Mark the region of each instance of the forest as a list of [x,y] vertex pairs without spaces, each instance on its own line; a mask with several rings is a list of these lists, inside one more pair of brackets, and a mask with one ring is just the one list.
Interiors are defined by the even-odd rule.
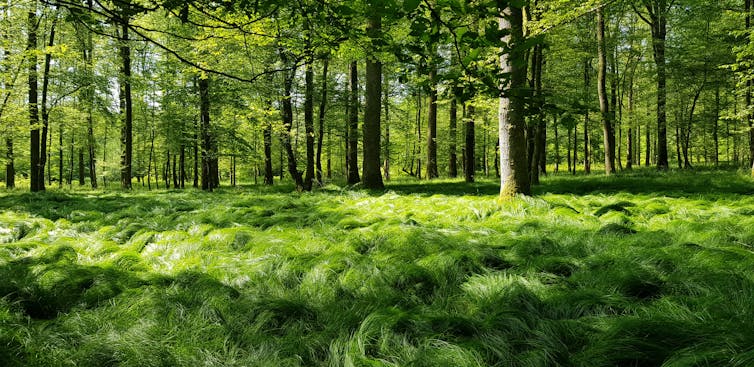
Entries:
[[238,0],[8,0],[0,2],[0,185],[0,366],[754,366],[754,137],[752,0]]

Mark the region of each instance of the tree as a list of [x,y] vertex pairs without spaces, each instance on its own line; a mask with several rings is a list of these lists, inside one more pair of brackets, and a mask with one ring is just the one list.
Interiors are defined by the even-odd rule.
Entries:
[[529,176],[525,130],[525,102],[522,95],[522,91],[526,83],[526,62],[522,62],[525,54],[523,28],[523,12],[521,7],[511,4],[504,9],[500,9],[499,28],[506,33],[501,40],[506,51],[500,56],[500,68],[506,79],[503,84],[503,92],[500,97],[499,120],[500,155],[501,177],[500,197],[505,200],[517,194],[529,195],[531,191]]
[[605,171],[607,175],[615,173],[615,141],[614,124],[609,105],[606,87],[607,81],[607,62],[605,32],[604,7],[600,6],[597,10],[597,20],[598,66],[598,92],[603,130],[603,140],[605,155]]
[[667,97],[667,89],[666,56],[667,16],[674,1],[664,0],[641,0],[641,4],[645,7],[646,13],[643,12],[634,7],[634,9],[641,19],[649,25],[651,29],[653,50],[657,76],[657,165],[658,169],[664,170],[669,168],[668,160],[667,139],[667,115],[666,111]]
[[367,19],[367,35],[372,43],[371,52],[367,57],[366,66],[366,95],[364,113],[363,136],[363,186],[368,189],[380,189],[384,188],[381,171],[381,143],[381,129],[380,125],[381,115],[382,81],[382,64],[378,56],[379,49],[377,45],[382,35],[382,8],[373,4],[372,14]]

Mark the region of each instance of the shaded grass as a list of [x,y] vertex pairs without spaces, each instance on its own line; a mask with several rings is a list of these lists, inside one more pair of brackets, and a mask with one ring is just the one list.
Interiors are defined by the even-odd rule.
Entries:
[[192,191],[143,193],[51,192],[35,196],[17,192],[0,195],[0,365],[17,366],[214,366],[746,366],[754,364],[754,278],[750,270],[754,264],[754,199],[745,194],[754,191],[752,180],[731,172],[657,173],[642,171],[612,178],[557,176],[546,178],[536,197],[497,203],[495,183],[484,182],[470,186],[449,180],[435,183],[397,182],[383,192],[354,192],[333,187],[311,194],[290,194],[287,188],[225,189],[211,195]]

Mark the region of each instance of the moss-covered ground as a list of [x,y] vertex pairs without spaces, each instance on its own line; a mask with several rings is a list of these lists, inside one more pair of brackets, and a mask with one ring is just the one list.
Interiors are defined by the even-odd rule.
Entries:
[[640,171],[610,178],[560,175],[546,178],[534,197],[498,203],[494,181],[478,183],[398,181],[379,193],[349,190],[332,185],[311,194],[291,193],[291,187],[224,189],[214,193],[167,191],[104,192],[56,191],[40,194],[0,192],[0,366],[683,366],[754,366],[754,182],[740,173],[723,171],[671,172]]

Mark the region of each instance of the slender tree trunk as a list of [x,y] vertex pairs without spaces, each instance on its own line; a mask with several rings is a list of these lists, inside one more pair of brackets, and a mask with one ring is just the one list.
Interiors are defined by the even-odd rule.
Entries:
[[[44,170],[47,163],[48,152],[47,154],[49,126],[48,94],[50,77],[50,72],[52,57],[51,52],[46,52],[45,55],[43,75],[41,113],[42,115],[42,130],[40,146],[40,158],[38,178],[39,178],[38,189],[41,191],[45,190]],[[57,17],[53,19],[51,27],[47,46],[51,49],[54,45],[56,31]]]
[[559,135],[557,115],[554,115],[553,122],[554,131],[555,147],[555,162],[554,173],[559,173],[559,167],[561,162],[560,147],[560,140]]
[[576,122],[573,129],[573,157],[572,174],[575,175],[577,170],[578,154],[578,123]]
[[567,166],[569,174],[572,170],[572,163],[571,157],[572,159],[571,152],[572,131],[569,127],[567,130]]
[[149,190],[151,190],[151,174],[152,166],[154,158],[154,146],[155,132],[153,128],[150,133],[150,149],[148,158],[147,177],[147,185]]
[[[751,167],[751,173],[754,177],[754,113],[750,112],[746,114],[746,119],[749,126],[749,167]],[[747,30],[751,29],[751,0],[745,0],[744,3],[746,14],[746,28]],[[748,80],[746,83],[746,109],[751,108],[751,95],[752,81]],[[738,150],[734,148],[734,155],[738,156]],[[735,140],[733,145],[736,145]]]
[[217,154],[211,129],[210,102],[210,82],[209,78],[202,78],[198,80],[200,99],[200,116],[201,124],[200,128],[201,142],[201,164],[202,168],[201,183],[202,190],[213,192],[220,180],[216,176],[216,170],[214,166],[217,158]]
[[78,157],[78,177],[80,187],[85,185],[85,166],[84,153],[83,149],[79,148]]
[[586,108],[585,112],[584,133],[584,166],[586,175],[591,173],[591,155],[589,131],[589,107],[590,73],[591,69],[590,60],[586,59],[584,63],[584,82],[585,92],[584,101]]
[[6,171],[5,182],[6,188],[15,188],[15,175],[13,143],[12,134],[8,133],[9,136],[6,139]]
[[[302,176],[297,167],[296,158],[295,153],[291,144],[291,135],[294,117],[293,115],[292,94],[293,84],[295,76],[295,69],[285,73],[284,86],[284,94],[282,102],[282,109],[284,129],[281,139],[282,145],[286,153],[288,161],[288,170],[298,191],[304,190],[304,184]],[[288,65],[287,55],[281,53],[285,65]]]
[[[366,86],[365,111],[363,130],[363,186],[368,189],[384,189],[381,171],[381,153],[381,117],[382,79],[382,64],[375,52],[379,49],[374,49],[375,53],[368,56],[366,63]],[[367,21],[367,36],[374,41],[381,39],[382,29],[381,11],[374,11]]]
[[458,101],[456,95],[451,96],[449,118],[450,120],[449,125],[449,177],[454,178],[458,177],[457,156],[457,111],[458,113],[457,105]]
[[179,187],[182,189],[186,188],[185,187],[186,175],[186,169],[185,165],[186,161],[186,149],[185,145],[181,144],[180,150],[179,161]]
[[329,59],[325,58],[323,62],[321,98],[319,109],[319,119],[316,161],[316,179],[321,186],[324,182],[323,180],[322,155],[325,131],[325,121],[327,104],[328,86],[328,73]]
[[712,131],[712,135],[714,147],[713,156],[713,162],[716,168],[719,166],[719,129],[720,107],[721,102],[720,99],[720,82],[716,83],[715,98],[715,108],[713,124]]
[[615,164],[615,147],[614,143],[615,139],[613,128],[613,122],[611,118],[611,114],[606,87],[607,81],[607,58],[606,49],[605,30],[604,7],[597,7],[597,21],[598,27],[597,31],[598,47],[598,92],[603,130],[603,141],[605,153],[605,171],[607,176],[616,173]]
[[313,187],[313,182],[316,176],[315,169],[315,141],[314,118],[314,57],[311,49],[310,32],[308,29],[308,23],[306,23],[307,54],[305,69],[304,120],[306,151],[306,168],[302,186],[304,191],[311,191]]
[[347,184],[352,185],[360,182],[358,162],[358,139],[359,141],[358,128],[359,98],[358,75],[358,65],[357,61],[352,61],[349,66],[350,88],[349,99],[350,97],[349,107],[347,157]]
[[[423,161],[422,154],[422,127],[423,97],[420,91],[416,95],[417,108],[416,115],[416,128],[415,130],[417,137],[413,144],[413,156],[416,161],[417,169],[415,174],[418,179],[422,179],[422,165]],[[412,162],[412,174],[413,172],[413,160]]]
[[[269,121],[265,121],[264,126],[264,146],[265,166],[265,170],[264,185],[274,185],[274,176],[272,162],[272,123]],[[270,100],[268,103],[269,108],[272,108],[272,103]]]
[[[94,121],[93,114],[95,103],[95,87],[93,84],[86,87],[83,94],[87,104],[87,143],[90,184],[94,190],[98,187],[96,164],[96,143],[94,135]],[[86,30],[86,36],[85,47],[83,47],[83,56],[86,69],[86,73],[90,83],[93,82],[94,74],[93,35],[91,30]],[[93,8],[93,0],[87,0],[87,5],[90,12]]]
[[657,163],[657,168],[661,170],[668,170],[667,129],[667,116],[666,112],[667,90],[666,86],[667,82],[665,52],[665,47],[667,31],[667,17],[668,7],[667,0],[653,0],[644,2],[647,10],[649,18],[642,17],[645,22],[650,25],[652,36],[652,40],[654,57],[657,73],[657,139],[656,143]]
[[431,180],[439,177],[437,162],[437,79],[437,73],[436,66],[432,66],[429,75],[430,82],[429,95],[427,141],[427,179]]
[[384,87],[383,88],[383,104],[385,116],[385,122],[384,120],[385,130],[385,156],[383,168],[384,172],[384,178],[386,182],[391,180],[390,168],[391,170],[391,145],[390,114],[390,90],[389,85],[386,78]]
[[121,186],[125,189],[131,189],[133,144],[133,136],[132,129],[133,117],[132,104],[131,81],[131,51],[129,43],[129,20],[128,16],[122,16],[122,28],[120,50],[121,64],[120,83],[120,102],[122,123],[121,132],[122,155],[121,160]]
[[465,131],[464,166],[465,180],[467,183],[471,183],[475,182],[476,166],[476,160],[475,156],[476,146],[475,119],[475,107],[472,103],[465,107],[464,121]]
[[521,61],[524,55],[522,48],[524,42],[523,29],[523,14],[522,9],[514,6],[508,6],[501,14],[499,20],[499,26],[501,30],[509,30],[508,34],[504,36],[502,41],[510,46],[511,54],[502,54],[500,58],[501,71],[510,75],[500,99],[499,118],[501,180],[500,197],[506,199],[518,194],[530,195],[531,191],[526,153],[527,152],[525,132],[525,101],[516,93],[524,88],[526,83],[526,63]]
[[[198,134],[199,128],[197,119],[195,117],[194,121],[193,132],[193,138],[192,142],[193,146],[193,188],[199,188],[199,177],[200,171],[199,166],[200,158],[200,153],[199,138]],[[156,170],[156,163],[155,168]]]
[[39,115],[38,104],[38,91],[37,58],[36,54],[37,46],[37,33],[38,23],[36,13],[37,1],[32,1],[32,10],[28,13],[27,46],[27,51],[30,52],[28,64],[28,104],[30,128],[30,148],[31,152],[30,173],[30,183],[32,192],[36,192],[44,190],[43,176],[39,175],[44,171],[41,171]]

